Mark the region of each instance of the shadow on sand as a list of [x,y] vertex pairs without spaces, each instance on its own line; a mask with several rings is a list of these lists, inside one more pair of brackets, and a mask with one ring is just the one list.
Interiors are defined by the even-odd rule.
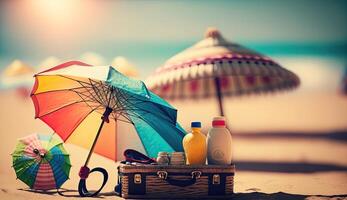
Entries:
[[236,193],[233,198],[233,200],[300,200],[311,199],[310,196],[313,199],[316,199],[312,197],[316,197],[319,199],[332,198],[339,198],[343,199],[347,198],[347,194],[339,195],[326,196],[324,195],[308,195],[292,194],[280,192],[276,193],[272,193],[268,194],[259,192],[253,192],[251,193]]
[[[64,197],[80,197],[78,190],[75,190],[62,188],[58,190],[53,190],[43,191],[39,190],[25,189],[17,189],[19,190],[27,192],[37,193],[41,194],[50,195],[55,195],[57,194]],[[102,192],[97,196],[91,198],[103,198],[107,196],[116,196],[115,192],[111,191],[113,192]],[[93,192],[92,190],[89,192]]]
[[316,163],[294,162],[272,162],[250,161],[236,161],[235,164],[237,166],[237,170],[240,171],[247,171],[270,172],[293,173],[311,173],[318,172],[341,171],[346,171],[347,173],[347,167],[345,166],[341,166],[332,164],[322,163]]
[[[272,193],[266,194],[268,193],[255,192],[252,192],[248,193],[235,193],[232,199],[235,200],[300,200],[311,199],[308,197],[312,197],[312,199],[315,199],[316,197],[320,199],[332,198],[343,199],[347,199],[347,194],[339,195],[333,195],[329,196],[323,195],[308,195],[292,194],[281,192],[276,193]],[[54,190],[46,191],[41,191],[26,189],[20,189],[18,190],[29,192],[44,194],[49,195],[53,195],[58,194],[64,197],[80,197],[77,190],[62,189],[58,191]],[[103,198],[109,196],[119,197],[113,192],[104,192],[97,196],[91,198]],[[166,199],[174,199],[173,197],[169,197]]]

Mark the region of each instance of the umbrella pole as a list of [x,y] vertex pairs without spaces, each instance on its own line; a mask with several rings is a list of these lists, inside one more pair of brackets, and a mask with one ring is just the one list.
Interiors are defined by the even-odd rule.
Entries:
[[[90,150],[85,163],[81,168],[79,173],[80,179],[79,185],[78,186],[78,190],[81,197],[90,197],[95,196],[102,190],[106,183],[108,179],[108,174],[106,170],[102,168],[98,167],[91,170],[87,167],[88,164],[97,141],[102,129],[105,122],[109,123],[109,116],[112,111],[113,111],[111,107],[106,107],[106,109],[101,118],[102,120]],[[88,177],[90,173],[95,172],[95,171],[103,174],[104,178],[102,185],[97,191],[92,193],[87,190],[86,186],[86,180]]]
[[109,123],[109,118],[108,118],[111,112],[112,112],[112,108],[108,107],[107,107],[102,117],[101,116],[102,121],[99,127],[98,131],[94,140],[91,148],[88,155],[86,160],[84,166],[82,166],[80,170],[79,175],[81,179],[86,179],[88,176],[90,172],[90,170],[87,166],[89,162],[91,156],[94,149],[99,136],[101,132],[103,126],[105,122]]
[[224,116],[223,104],[222,97],[221,88],[220,81],[221,80],[217,77],[214,78],[216,93],[217,93],[218,105],[219,103],[220,116]]
[[98,131],[94,140],[91,148],[88,155],[86,160],[84,166],[87,166],[88,164],[94,149],[96,144],[96,142],[100,134],[105,121],[106,120],[102,120],[102,121],[99,127]]

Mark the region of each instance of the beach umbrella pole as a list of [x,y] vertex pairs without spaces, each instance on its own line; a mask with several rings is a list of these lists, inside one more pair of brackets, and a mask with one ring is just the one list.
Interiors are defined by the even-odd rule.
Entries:
[[224,116],[223,104],[222,100],[222,96],[220,83],[220,79],[217,77],[214,78],[216,92],[217,94],[218,104],[219,106],[220,116]]
[[106,120],[107,124],[109,122],[109,118],[108,118],[111,112],[112,112],[112,108],[108,107],[107,107],[101,118],[102,120],[101,124],[100,125],[97,133],[94,140],[91,148],[89,152],[86,160],[84,166],[82,166],[80,171],[79,175],[81,179],[86,179],[88,176],[89,172],[89,168],[87,166],[88,164],[94,149],[97,141],[102,129],[105,122]]
[[94,140],[91,148],[88,155],[86,160],[84,166],[87,166],[88,164],[94,149],[96,144],[96,142],[100,134],[105,121],[106,120],[102,120],[102,121],[99,127],[98,131]]
[[[106,183],[108,179],[108,174],[106,170],[100,167],[95,168],[91,170],[87,167],[88,164],[97,141],[102,129],[105,122],[109,123],[109,116],[112,111],[112,108],[108,107],[107,107],[101,118],[102,120],[97,133],[94,140],[86,160],[84,166],[82,166],[79,173],[80,179],[78,189],[80,196],[85,197],[90,197],[95,196],[102,190]],[[96,191],[92,193],[90,193],[86,187],[86,180],[91,172],[98,172],[102,173],[104,177],[103,182],[100,188]]]

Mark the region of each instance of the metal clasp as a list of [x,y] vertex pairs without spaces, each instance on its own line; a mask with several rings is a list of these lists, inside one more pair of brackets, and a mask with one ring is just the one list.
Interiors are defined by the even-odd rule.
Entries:
[[201,171],[194,171],[190,174],[192,174],[192,178],[200,178],[200,177],[202,173]]
[[158,177],[165,180],[166,178],[167,180],[168,175],[169,174],[165,171],[158,171],[157,173]]
[[141,184],[142,183],[141,174],[134,174],[134,183],[137,184]]
[[216,185],[214,184],[220,184],[220,175],[216,174],[214,174],[212,180],[212,184]]

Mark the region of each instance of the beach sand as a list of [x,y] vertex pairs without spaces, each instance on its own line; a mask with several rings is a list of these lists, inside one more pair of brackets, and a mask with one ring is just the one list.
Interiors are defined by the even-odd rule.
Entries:
[[[293,137],[289,138],[283,137],[262,137],[242,136],[242,131],[247,132],[262,126],[256,125],[242,130],[240,123],[235,116],[239,114],[241,118],[246,116],[241,114],[241,110],[246,108],[239,105],[239,108],[231,106],[235,111],[232,116],[236,129],[234,139],[234,159],[236,163],[237,170],[235,178],[235,199],[347,199],[347,141],[335,140],[327,138]],[[87,155],[87,150],[69,144],[65,144],[66,149],[71,155],[72,166],[69,180],[63,185],[62,193],[65,197],[58,194],[54,191],[46,192],[37,192],[29,190],[26,185],[16,178],[14,171],[11,167],[12,161],[10,155],[14,149],[18,138],[34,133],[48,134],[53,132],[41,121],[34,119],[34,108],[30,99],[20,99],[14,91],[0,92],[1,115],[0,119],[1,123],[0,130],[2,141],[0,148],[0,198],[5,200],[14,199],[64,199],[74,197],[78,197],[77,186],[79,180],[78,173],[79,169]],[[107,199],[117,199],[113,191],[117,181],[116,171],[117,163],[97,155],[93,155],[89,167],[104,167],[109,172],[109,181],[101,193],[101,197]],[[92,174],[88,180],[88,188],[95,190],[101,181],[97,174]],[[191,114],[183,111],[184,117],[179,116],[179,121],[189,121],[194,115],[194,108]],[[336,94],[335,102],[345,105]],[[316,126],[322,126],[323,130],[329,128],[327,124],[323,123]],[[338,119],[337,128],[346,119]],[[205,115],[203,123],[208,123],[209,119]],[[207,115],[209,111],[204,109],[203,113]],[[336,111],[335,115],[340,115],[340,111]],[[293,132],[297,127],[291,126]],[[322,116],[323,119],[332,116]],[[176,102],[176,106],[183,106]],[[295,120],[288,123],[295,124]],[[343,106],[341,113],[345,111]],[[276,111],[270,111],[271,115]]]

